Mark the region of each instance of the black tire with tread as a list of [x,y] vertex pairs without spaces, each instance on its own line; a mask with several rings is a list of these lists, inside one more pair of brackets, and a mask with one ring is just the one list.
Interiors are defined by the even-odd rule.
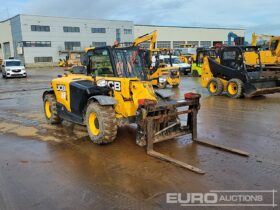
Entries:
[[163,89],[165,89],[167,85],[167,82],[163,83],[158,83],[157,87],[158,85],[158,88]]
[[[223,84],[221,80],[217,78],[212,78],[208,83],[207,88],[210,94],[214,96],[217,96],[222,94],[224,88]],[[215,83],[217,88],[216,87],[216,92],[212,93],[210,90],[210,85],[213,81]]]
[[199,75],[197,71],[195,70],[192,71],[192,76],[195,77],[199,77]]
[[179,84],[175,84],[177,85],[172,85],[172,88],[178,88],[179,86]]
[[[243,97],[243,82],[239,79],[232,79],[228,81],[226,89],[227,89],[227,95],[231,98],[237,99]],[[237,86],[237,93],[234,95],[230,94],[228,90],[229,84],[231,83],[235,83]]]
[[[92,141],[97,144],[106,144],[110,143],[114,141],[117,135],[118,125],[117,126],[117,121],[113,107],[109,106],[102,106],[95,102],[90,102],[87,107],[85,117],[85,124],[86,124],[89,136]],[[91,133],[89,126],[89,121],[88,123],[90,113],[91,113],[94,112],[97,116],[98,121],[99,123],[99,127],[100,133],[96,136]]]
[[47,117],[45,113],[45,115],[47,122],[51,124],[57,124],[61,123],[61,120],[59,116],[58,117],[57,108],[57,104],[56,99],[54,94],[51,94],[49,93],[45,95],[44,100],[44,111],[45,109],[45,102],[48,101],[50,102],[51,113],[52,113],[50,118]]

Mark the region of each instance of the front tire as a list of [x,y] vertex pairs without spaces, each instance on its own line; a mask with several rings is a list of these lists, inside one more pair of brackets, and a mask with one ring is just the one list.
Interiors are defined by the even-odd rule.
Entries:
[[110,143],[114,141],[117,135],[117,122],[114,109],[110,106],[102,106],[94,102],[91,102],[88,106],[86,110],[85,121],[86,119],[86,124],[89,136],[92,141],[97,144],[106,144]]
[[164,89],[165,89],[167,85],[167,82],[160,83],[160,81],[157,86],[159,87],[157,88]]
[[227,95],[230,97],[235,99],[240,98],[243,96],[243,82],[239,79],[232,79],[228,81],[227,88],[226,87],[227,91]]
[[61,120],[58,115],[57,110],[57,102],[54,94],[46,94],[44,98],[44,106],[45,116],[48,123],[53,124],[57,124],[61,123]]
[[199,77],[199,75],[197,71],[195,69],[192,73],[192,76],[195,77]]
[[221,80],[217,78],[212,78],[208,83],[207,87],[209,92],[212,96],[217,96],[222,94],[223,90],[224,89],[223,84]]

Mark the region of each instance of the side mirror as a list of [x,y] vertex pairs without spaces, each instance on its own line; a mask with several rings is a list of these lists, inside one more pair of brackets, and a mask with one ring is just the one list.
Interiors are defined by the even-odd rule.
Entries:
[[89,64],[89,58],[87,54],[86,53],[82,53],[80,57],[81,64],[84,66],[88,66]]

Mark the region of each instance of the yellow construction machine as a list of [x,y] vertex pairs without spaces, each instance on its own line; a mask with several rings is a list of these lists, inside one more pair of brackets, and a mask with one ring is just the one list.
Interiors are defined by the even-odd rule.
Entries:
[[[159,88],[164,88],[168,85],[171,85],[173,87],[178,87],[180,83],[180,72],[178,67],[174,67],[172,63],[172,59],[171,56],[168,63],[164,62],[164,60],[160,60],[159,55],[166,50],[162,49],[156,48],[157,36],[157,31],[153,31],[153,32],[146,34],[135,39],[133,43],[133,46],[137,47],[144,43],[150,42],[149,46],[149,50],[143,49],[141,50],[145,51],[146,56],[146,67],[149,71],[148,72],[148,79],[151,80],[151,81],[153,85],[158,87]],[[169,53],[170,55],[170,51],[169,49]]]
[[[224,47],[221,49],[219,61],[209,56],[205,56],[202,68],[202,74],[201,81],[202,87],[207,88],[210,94],[216,96],[225,93],[232,98],[240,98],[244,96],[249,97],[266,94],[271,94],[275,93],[280,92],[280,72],[275,70],[272,74],[267,74],[267,71],[263,71],[263,68],[259,51],[259,48],[255,46],[233,46],[229,47]],[[255,57],[256,61],[251,64],[246,61],[248,54],[249,53]]]
[[[258,35],[254,33],[252,35],[252,46],[256,46],[260,44],[259,43],[258,41],[262,41],[262,44],[258,47],[260,47],[259,53],[260,51],[260,59],[263,66],[264,71],[273,71],[276,69],[280,69],[280,36],[264,35]],[[253,52],[246,52],[246,63],[250,64],[251,65],[256,64],[257,59],[255,53]]]
[[136,143],[141,146],[146,146],[148,155],[170,162],[200,174],[205,173],[202,170],[175,159],[163,154],[156,152],[153,148],[154,144],[160,142],[189,134],[194,142],[216,147],[242,155],[248,156],[247,153],[207,142],[202,142],[197,139],[197,116],[200,106],[200,94],[186,93],[183,100],[174,100],[170,90],[154,90],[151,82],[147,80],[146,70],[144,64],[143,52],[137,48],[133,47],[124,48],[107,46],[89,49],[83,57],[82,62],[86,68],[84,73],[73,74],[69,73],[52,80],[51,85],[51,89],[43,93],[45,116],[48,122],[52,124],[56,124],[64,120],[70,121],[74,123],[86,126],[90,138],[94,143],[101,144],[105,144],[113,142],[117,135],[118,127],[126,123],[137,123],[137,128]]
[[58,66],[61,67],[65,67],[70,68],[74,66],[80,66],[81,64],[80,60],[81,54],[84,52],[80,51],[60,51],[59,54],[66,54],[65,59],[59,59]]

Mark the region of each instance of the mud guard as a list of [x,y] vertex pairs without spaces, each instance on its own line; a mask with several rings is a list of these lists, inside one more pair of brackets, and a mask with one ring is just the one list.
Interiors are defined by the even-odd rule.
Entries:
[[54,90],[53,89],[49,89],[45,91],[44,92],[42,96],[43,101],[44,99],[46,94],[54,94]]
[[101,95],[97,95],[99,96],[93,96],[88,99],[88,101],[93,100],[97,101],[100,105],[104,106],[115,105],[117,102],[114,97]]

